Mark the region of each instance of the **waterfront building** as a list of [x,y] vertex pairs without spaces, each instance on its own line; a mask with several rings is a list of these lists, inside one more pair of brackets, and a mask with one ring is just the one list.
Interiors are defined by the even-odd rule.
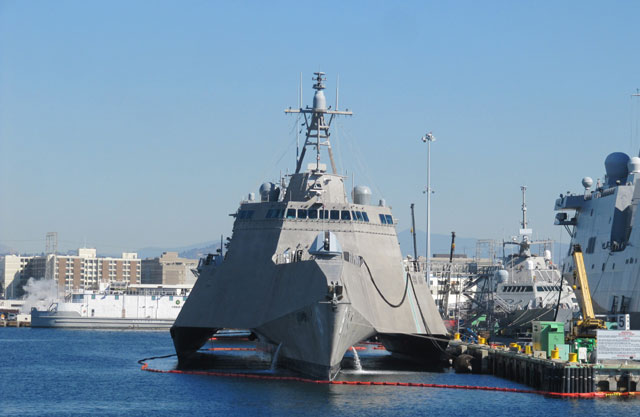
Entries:
[[60,289],[67,291],[76,290],[99,290],[99,283],[115,283],[140,284],[141,266],[137,253],[130,253],[124,252],[120,258],[112,257],[98,257],[95,248],[79,248],[77,255],[55,255],[54,261],[50,263],[50,273],[46,276],[56,280]]
[[32,256],[6,255],[0,258],[0,291],[5,299],[16,299],[23,295],[23,287],[29,278],[33,277],[37,279],[44,278],[46,274],[47,256]]
[[122,257],[98,257],[95,248],[79,248],[76,255],[53,255],[29,256],[7,255],[0,259],[0,282],[4,290],[3,298],[12,299],[21,297],[24,293],[23,288],[29,278],[41,279],[46,278],[55,280],[58,284],[59,289],[67,292],[81,290],[99,290],[100,283],[141,284],[141,263],[137,253],[122,253]]
[[142,269],[141,284],[176,285],[194,285],[196,277],[192,271],[197,268],[198,261],[193,259],[180,258],[177,252],[165,252],[158,258],[151,258],[142,260]]

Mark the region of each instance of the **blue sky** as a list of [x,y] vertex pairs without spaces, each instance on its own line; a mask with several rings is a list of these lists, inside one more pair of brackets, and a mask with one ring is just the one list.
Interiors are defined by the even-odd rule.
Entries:
[[419,137],[432,130],[438,141],[432,145],[432,232],[479,238],[503,238],[517,233],[520,217],[520,185],[528,185],[529,220],[538,237],[569,240],[553,222],[553,199],[568,190],[579,191],[582,176],[603,177],[605,155],[616,150],[636,155],[640,146],[637,124],[640,106],[629,97],[640,84],[637,21],[640,3],[580,1],[552,2],[342,2],[16,1],[0,0],[0,243],[24,252],[43,250],[46,231],[57,231],[63,250],[87,244],[107,253],[149,246],[178,246],[211,240],[230,233],[238,202],[262,183],[294,168],[295,119],[282,111],[297,104],[298,75],[303,72],[304,102],[310,103],[313,71],[327,72],[327,100],[334,103],[336,77],[340,76],[340,107],[354,110],[353,118],[339,120],[332,138],[340,170],[373,189],[374,199],[385,198],[399,220],[399,231],[410,227],[409,204],[415,202],[419,230],[425,227],[426,148]]

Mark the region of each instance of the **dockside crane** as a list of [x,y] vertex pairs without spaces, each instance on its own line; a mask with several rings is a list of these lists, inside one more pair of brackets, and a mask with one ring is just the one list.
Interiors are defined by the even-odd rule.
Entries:
[[579,244],[573,245],[573,252],[574,270],[573,274],[574,282],[573,287],[574,291],[579,291],[579,300],[583,318],[574,322],[572,330],[571,338],[575,340],[579,338],[595,338],[597,329],[607,329],[604,321],[596,318],[593,307],[582,250]]

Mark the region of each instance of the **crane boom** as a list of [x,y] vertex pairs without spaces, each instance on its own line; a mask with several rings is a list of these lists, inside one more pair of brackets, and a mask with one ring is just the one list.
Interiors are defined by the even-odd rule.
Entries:
[[[586,337],[591,338],[595,338],[595,330],[600,329],[606,329],[605,323],[601,319],[596,319],[593,307],[584,261],[583,253],[579,244],[573,245],[573,259],[575,268],[574,273],[574,290],[579,288],[581,295],[580,300],[580,304],[583,317],[583,320],[578,320],[576,324],[573,328],[573,338],[582,338]],[[577,280],[577,286],[575,283]]]
[[573,257],[575,269],[575,275],[582,295],[581,300],[581,308],[584,320],[588,320],[595,319],[595,315],[592,301],[585,267],[583,254],[580,245],[576,244],[573,249]]

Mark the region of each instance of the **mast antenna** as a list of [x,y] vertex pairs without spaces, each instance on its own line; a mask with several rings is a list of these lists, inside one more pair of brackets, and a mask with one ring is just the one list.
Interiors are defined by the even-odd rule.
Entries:
[[[326,99],[323,92],[325,88],[324,81],[326,81],[325,72],[315,72],[313,79],[316,83],[312,86],[316,91],[314,95],[313,104],[312,108],[307,107],[303,109],[301,104],[299,109],[285,109],[285,113],[301,113],[304,117],[304,121],[306,129],[304,146],[297,159],[296,169],[295,173],[299,173],[301,169],[307,147],[315,147],[316,151],[316,170],[320,170],[320,154],[321,146],[326,146],[334,174],[338,173],[337,172],[329,139],[330,134],[329,129],[335,116],[340,115],[352,115],[352,112],[348,111],[331,110],[331,107],[327,108],[326,103]],[[325,121],[325,115],[330,115],[329,121]],[[302,91],[299,96],[302,98]],[[339,102],[336,101],[336,107]]]
[[[299,157],[299,137],[300,131],[299,120],[299,116],[296,122],[296,163]],[[301,72],[299,77],[298,96],[298,109],[301,109],[302,105],[302,72]]]

